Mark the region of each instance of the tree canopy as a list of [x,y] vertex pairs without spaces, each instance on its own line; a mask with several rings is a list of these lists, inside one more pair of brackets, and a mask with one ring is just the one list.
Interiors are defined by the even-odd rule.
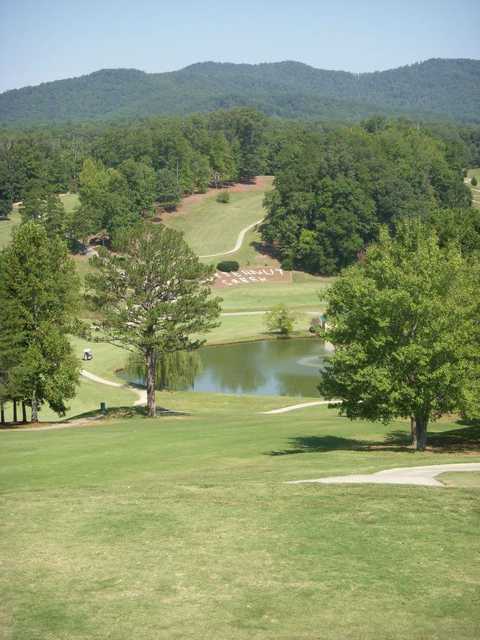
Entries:
[[329,399],[341,399],[340,412],[352,419],[362,418],[387,422],[397,417],[411,418],[413,427],[414,443],[417,449],[425,449],[428,423],[445,413],[466,409],[480,389],[480,326],[478,322],[480,307],[480,296],[478,291],[479,263],[467,260],[456,245],[441,247],[432,228],[416,219],[399,222],[396,238],[392,237],[385,228],[381,231],[379,242],[370,246],[361,262],[345,271],[326,294],[328,327],[325,336],[336,348],[323,373],[319,389]]
[[2,329],[0,343],[0,377],[2,381],[2,401],[21,399],[32,408],[32,421],[38,420],[38,410],[45,401],[59,416],[66,412],[66,401],[74,396],[79,374],[79,367],[66,333],[75,329],[78,315],[79,283],[72,260],[68,257],[65,243],[56,236],[49,238],[44,227],[36,222],[30,221],[20,226],[15,232],[11,245],[0,253],[0,325]]
[[212,111],[221,107],[249,106],[274,117],[305,118],[353,121],[373,115],[406,115],[431,119],[448,118],[478,122],[480,110],[478,91],[480,61],[468,59],[431,59],[423,62],[384,71],[361,74],[319,69],[294,61],[252,65],[208,62],[195,64],[174,72],[149,74],[133,69],[104,69],[79,78],[71,78],[6,92],[0,95],[0,121],[4,123],[65,122],[120,118],[145,117],[158,114],[181,115]]
[[145,367],[149,416],[155,416],[156,358],[165,354],[197,349],[203,342],[199,335],[214,327],[220,311],[219,299],[210,297],[210,288],[214,268],[202,264],[184,241],[181,234],[163,226],[140,224],[120,237],[116,254],[101,249],[98,256],[90,259],[97,272],[87,276],[88,295],[93,305],[101,309],[102,319],[99,324],[105,339],[142,355]]

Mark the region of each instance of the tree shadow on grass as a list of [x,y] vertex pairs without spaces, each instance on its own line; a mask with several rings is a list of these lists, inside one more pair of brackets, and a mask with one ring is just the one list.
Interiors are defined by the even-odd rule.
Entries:
[[[70,416],[66,418],[55,420],[42,420],[38,423],[34,424],[30,422],[8,422],[0,426],[0,430],[20,430],[37,426],[40,429],[45,426],[56,425],[60,426],[63,425],[67,426],[70,424],[74,425],[81,422],[85,422],[85,424],[98,422],[109,419],[116,418],[128,419],[138,417],[147,418],[147,414],[146,407],[140,406],[124,406],[120,407],[112,407],[103,412],[97,409]],[[176,411],[161,407],[157,407],[156,413],[156,417],[171,417],[186,416],[190,415],[189,413]]]
[[[276,450],[265,453],[267,455],[276,456],[291,455],[307,453],[319,453],[339,450],[360,451],[364,452],[379,451],[414,453],[410,445],[410,434],[404,431],[391,431],[380,441],[353,439],[330,435],[320,436],[298,436],[289,440],[291,448],[283,450]],[[480,453],[480,423],[475,423],[468,426],[441,432],[431,432],[428,437],[427,449],[439,453],[460,453],[465,452]]]
[[262,241],[253,241],[249,244],[255,251],[255,252],[268,257],[275,260],[280,261],[280,254],[278,249],[272,245],[266,242]]

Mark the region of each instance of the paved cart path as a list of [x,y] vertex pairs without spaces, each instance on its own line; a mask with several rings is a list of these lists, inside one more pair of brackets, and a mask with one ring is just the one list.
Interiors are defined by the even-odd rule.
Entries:
[[417,485],[443,488],[446,486],[435,478],[436,476],[443,473],[454,472],[480,471],[480,463],[461,463],[457,464],[448,464],[401,468],[390,469],[371,474],[356,474],[350,475],[325,477],[319,479],[292,481],[288,484],[318,483],[325,484],[363,484],[367,483],[380,484]]
[[263,222],[264,218],[263,218],[253,223],[241,230],[239,234],[235,245],[233,249],[218,253],[199,256],[201,258],[209,258],[218,257],[235,253],[241,248],[244,239],[246,234],[253,228],[257,225]]
[[118,388],[124,388],[129,390],[133,392],[137,395],[138,399],[134,402],[134,406],[143,406],[147,404],[147,397],[146,390],[139,389],[128,384],[124,384],[111,381],[103,378],[85,370],[81,370],[81,376],[90,380],[97,383]]

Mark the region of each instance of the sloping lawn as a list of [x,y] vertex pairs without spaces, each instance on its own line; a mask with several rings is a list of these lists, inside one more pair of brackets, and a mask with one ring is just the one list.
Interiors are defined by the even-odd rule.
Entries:
[[386,426],[347,422],[323,406],[274,417],[257,413],[286,400],[179,393],[159,395],[159,404],[188,412],[182,417],[116,419],[95,426],[31,433],[0,432],[1,538],[1,592],[0,637],[19,640],[48,639],[98,640],[227,638],[231,640],[345,640],[402,639],[473,640],[479,636],[478,596],[480,583],[479,486],[444,489],[400,486],[288,485],[285,481],[337,474],[371,472],[390,467],[480,460],[478,428],[444,423],[436,427],[435,452],[412,454],[402,446],[406,424]]

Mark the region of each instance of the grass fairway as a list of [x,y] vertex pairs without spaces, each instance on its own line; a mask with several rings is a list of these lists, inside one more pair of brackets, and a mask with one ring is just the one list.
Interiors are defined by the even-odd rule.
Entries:
[[[241,230],[264,217],[265,213],[263,206],[265,190],[253,190],[246,192],[232,192],[230,196],[230,202],[226,204],[216,202],[216,195],[210,196],[193,205],[189,206],[184,213],[164,214],[162,221],[169,227],[183,232],[186,241],[198,255],[204,255],[230,251],[234,247]],[[230,258],[235,259],[233,253]]]
[[13,230],[20,222],[20,215],[16,207],[12,212],[9,218],[5,220],[0,220],[0,250],[6,247],[10,242],[12,235]]
[[[348,422],[322,407],[274,417],[256,413],[286,399],[242,398],[195,394],[159,394],[159,404],[189,411],[190,415],[149,420],[140,417],[107,422],[102,425],[41,432],[0,433],[2,551],[0,637],[20,639],[131,640],[219,638],[233,640],[339,640],[402,639],[473,640],[479,633],[478,591],[480,579],[478,486],[442,489],[370,485],[345,486],[289,485],[284,481],[355,472],[374,472],[386,467],[480,460],[480,456],[452,452],[412,454],[396,446],[368,450],[366,444],[381,443],[388,429],[380,425]],[[435,428],[441,433],[460,427],[443,423]],[[461,426],[457,437],[468,432]]]
[[277,304],[282,303],[296,309],[318,309],[323,307],[318,294],[333,280],[325,278],[312,278],[302,282],[295,281],[291,283],[262,283],[218,289],[214,289],[214,293],[222,297],[223,301],[222,305],[223,311],[227,312],[257,310],[266,310]]
[[473,207],[480,208],[480,168],[476,168],[468,170],[468,178],[476,177],[478,183],[476,187],[471,187],[473,203]]

